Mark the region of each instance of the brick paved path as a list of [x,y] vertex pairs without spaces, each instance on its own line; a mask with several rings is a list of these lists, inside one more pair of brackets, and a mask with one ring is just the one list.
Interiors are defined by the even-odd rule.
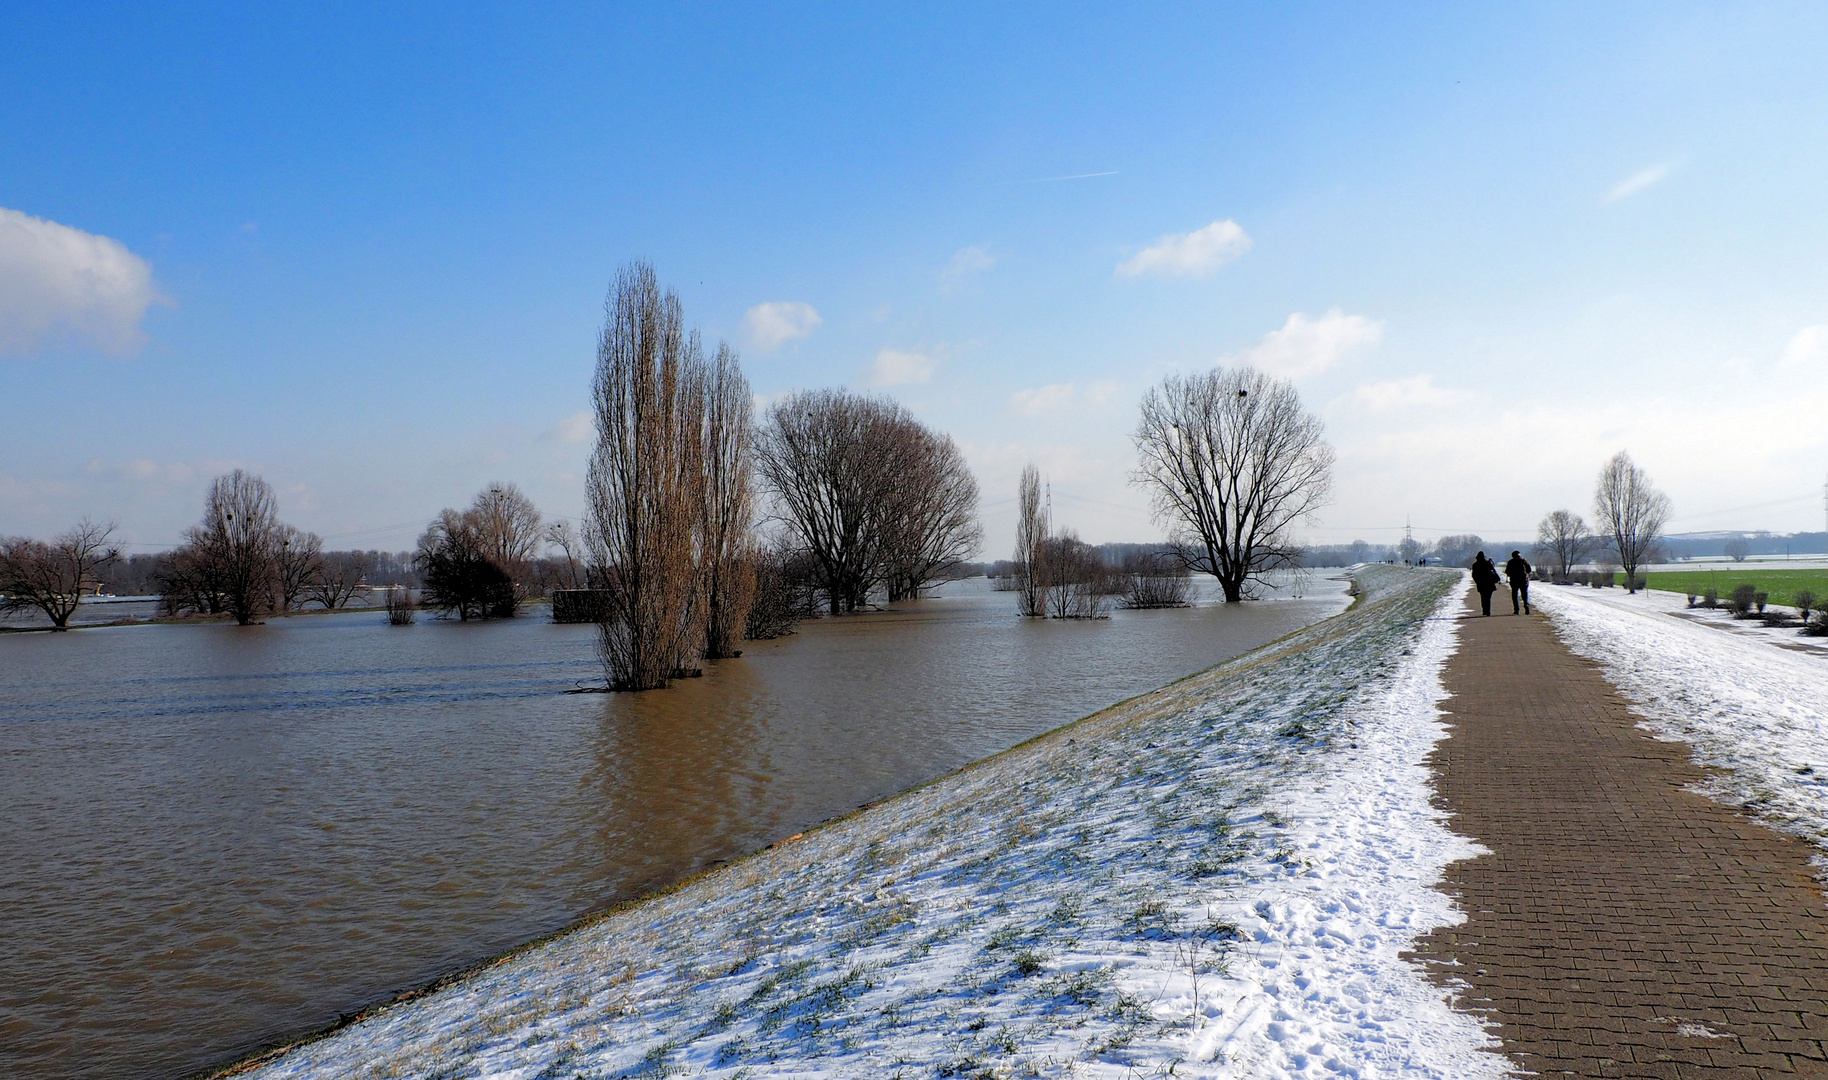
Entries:
[[1828,906],[1809,869],[1810,847],[1686,789],[1705,777],[1682,746],[1647,737],[1594,666],[1563,649],[1542,617],[1478,616],[1470,593],[1460,647],[1445,672],[1451,734],[1433,755],[1440,803],[1456,815],[1453,828],[1492,849],[1492,854],[1450,866],[1443,888],[1457,896],[1469,922],[1422,939],[1417,953],[1435,976],[1467,983],[1462,1003],[1489,1016],[1518,1068],[1546,1076],[1705,1077],[1828,1076]]

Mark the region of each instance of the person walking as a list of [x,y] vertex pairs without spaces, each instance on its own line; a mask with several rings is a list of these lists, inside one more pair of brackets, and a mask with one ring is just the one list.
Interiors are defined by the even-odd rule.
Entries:
[[1529,576],[1531,572],[1531,565],[1521,556],[1520,551],[1514,550],[1505,567],[1505,574],[1509,580],[1513,603],[1513,615],[1518,614],[1520,605],[1522,614],[1530,614],[1528,595]]
[[1490,617],[1492,596],[1500,582],[1500,575],[1496,567],[1483,551],[1479,551],[1476,555],[1471,568],[1472,580],[1480,596],[1483,616]]

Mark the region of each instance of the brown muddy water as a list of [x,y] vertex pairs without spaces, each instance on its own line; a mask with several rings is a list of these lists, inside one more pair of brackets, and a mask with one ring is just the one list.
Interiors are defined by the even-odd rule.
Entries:
[[981,578],[886,612],[817,621],[668,690],[638,695],[563,695],[564,688],[600,679],[591,627],[554,625],[543,615],[487,625],[432,621],[397,629],[373,612],[281,619],[262,627],[162,625],[0,636],[0,1076],[173,1078],[220,1065],[564,926],[580,917],[932,778],[1122,699],[1201,669],[1344,609],[1343,582],[1313,578],[1300,598],[1172,611],[1122,612],[1099,624],[1019,620],[1012,595],[989,592]]

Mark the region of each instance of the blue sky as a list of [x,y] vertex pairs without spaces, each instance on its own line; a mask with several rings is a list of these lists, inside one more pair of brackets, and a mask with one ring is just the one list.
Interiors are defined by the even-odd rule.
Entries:
[[963,444],[984,490],[989,558],[1009,547],[1015,475],[1033,460],[1052,478],[1057,519],[1095,541],[1158,536],[1141,495],[1126,484],[1137,397],[1167,372],[1249,361],[1291,377],[1340,452],[1335,498],[1310,533],[1316,542],[1466,531],[1520,537],[1557,506],[1586,512],[1599,464],[1625,447],[1675,499],[1675,529],[1821,529],[1828,458],[1828,175],[1828,7],[1522,6],[1236,6],[930,8],[898,15],[812,7],[541,8],[323,6],[287,13],[192,6],[10,5],[0,82],[0,372],[11,408],[0,432],[0,533],[50,533],[85,514],[118,520],[131,543],[157,548],[197,518],[210,474],[240,464],[276,483],[284,517],[340,546],[406,548],[429,517],[494,480],[518,481],[550,515],[580,512],[589,381],[604,289],[620,262],[649,258],[708,337],[732,340],[759,395],[836,384],[892,395]]

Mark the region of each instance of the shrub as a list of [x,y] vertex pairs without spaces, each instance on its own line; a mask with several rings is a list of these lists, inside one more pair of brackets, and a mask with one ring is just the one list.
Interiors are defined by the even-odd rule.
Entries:
[[1754,594],[1754,600],[1757,611],[1761,614],[1765,611],[1768,599],[1768,593],[1764,591],[1759,591]]
[[1146,609],[1190,606],[1191,574],[1179,562],[1164,554],[1151,553],[1133,556],[1126,560],[1121,575],[1114,575],[1121,583],[1123,591],[1122,606],[1133,609]]
[[416,617],[416,604],[411,590],[402,585],[388,589],[385,604],[389,624],[396,626],[413,625]]
[[1701,607],[1711,609],[1717,608],[1719,605],[1717,589],[1710,585],[1705,591]]
[[1806,622],[1816,605],[1816,598],[1810,590],[1798,590],[1793,595],[1793,604],[1796,608],[1801,619]]
[[1817,610],[1810,619],[1806,621],[1801,631],[1804,635],[1819,637],[1828,637],[1828,610]]
[[1691,591],[1686,594],[1687,607],[1694,608],[1697,604],[1697,595]]
[[1734,588],[1730,594],[1727,606],[1729,611],[1736,617],[1747,617],[1751,611],[1755,602],[1756,590],[1754,586],[1749,584],[1742,584]]

